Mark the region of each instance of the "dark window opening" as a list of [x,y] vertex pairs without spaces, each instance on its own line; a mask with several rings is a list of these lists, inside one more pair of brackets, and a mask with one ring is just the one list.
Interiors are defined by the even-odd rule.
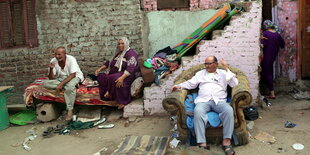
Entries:
[[35,0],[0,0],[0,49],[27,46],[31,48],[38,46],[37,29],[35,14]]
[[159,10],[162,9],[172,9],[185,8],[189,8],[189,0],[157,0],[157,6]]

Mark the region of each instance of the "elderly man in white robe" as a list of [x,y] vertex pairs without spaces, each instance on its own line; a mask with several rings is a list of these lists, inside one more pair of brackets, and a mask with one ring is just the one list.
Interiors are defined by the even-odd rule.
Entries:
[[218,69],[218,62],[216,56],[208,56],[205,60],[205,70],[198,71],[191,79],[180,84],[176,85],[172,87],[172,91],[180,89],[194,89],[199,87],[198,95],[194,102],[195,102],[194,117],[194,128],[198,145],[200,148],[210,149],[207,143],[205,135],[205,131],[206,125],[208,121],[207,112],[212,111],[219,113],[220,118],[223,123],[223,149],[227,155],[235,154],[231,144],[231,138],[233,133],[234,127],[234,119],[233,110],[229,103],[226,102],[227,94],[227,85],[233,87],[239,84],[235,74],[231,72],[228,68],[226,61],[223,58],[220,63],[221,63],[224,69]]

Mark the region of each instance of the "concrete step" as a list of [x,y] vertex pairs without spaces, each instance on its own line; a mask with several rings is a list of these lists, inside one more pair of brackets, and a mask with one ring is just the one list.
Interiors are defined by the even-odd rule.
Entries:
[[[181,59],[181,65],[184,66],[185,66],[193,60],[193,56],[183,56]],[[197,49],[197,48],[196,47],[196,49]]]
[[212,40],[214,40],[218,37],[222,35],[223,31],[224,30],[214,30],[212,33]]
[[203,45],[210,40],[201,40],[198,44],[196,48],[196,54],[197,54],[201,51],[197,50],[197,48],[202,45]]
[[144,111],[144,107],[143,100],[142,98],[137,98],[139,99],[135,99],[130,102],[132,103],[130,103],[124,107],[123,116],[125,118],[127,118],[133,116],[143,116]]
[[18,111],[27,110],[27,108],[25,104],[8,104],[7,107],[9,111]]

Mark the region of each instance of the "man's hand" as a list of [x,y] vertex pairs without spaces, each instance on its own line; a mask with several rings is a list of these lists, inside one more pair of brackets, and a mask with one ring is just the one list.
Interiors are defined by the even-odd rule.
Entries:
[[223,67],[225,71],[226,70],[227,72],[228,67],[227,63],[222,57],[222,61],[221,59],[220,63]]
[[63,87],[63,84],[61,83],[59,83],[56,88],[57,93],[58,92],[61,92]]
[[53,62],[49,64],[50,69],[53,69],[55,67],[55,63]]
[[181,87],[179,86],[174,85],[171,89],[171,91],[175,91],[181,89]]
[[49,66],[49,70],[48,77],[50,80],[55,79],[55,77],[53,71],[53,70],[55,66],[56,62],[50,62]]
[[123,83],[124,79],[121,77],[123,76],[120,77],[115,81],[116,85],[116,87],[121,88],[119,87],[123,87]]

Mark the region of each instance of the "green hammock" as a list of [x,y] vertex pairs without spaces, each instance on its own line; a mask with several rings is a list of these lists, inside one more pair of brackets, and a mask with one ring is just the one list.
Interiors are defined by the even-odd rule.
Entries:
[[242,8],[236,7],[235,8],[233,4],[227,4],[221,9],[207,21],[203,24],[196,30],[190,35],[186,37],[183,41],[176,45],[173,49],[177,51],[178,55],[177,59],[179,59],[192,47],[202,39],[213,30],[217,28],[223,24],[228,20],[230,19],[230,17],[238,13],[242,10]]

